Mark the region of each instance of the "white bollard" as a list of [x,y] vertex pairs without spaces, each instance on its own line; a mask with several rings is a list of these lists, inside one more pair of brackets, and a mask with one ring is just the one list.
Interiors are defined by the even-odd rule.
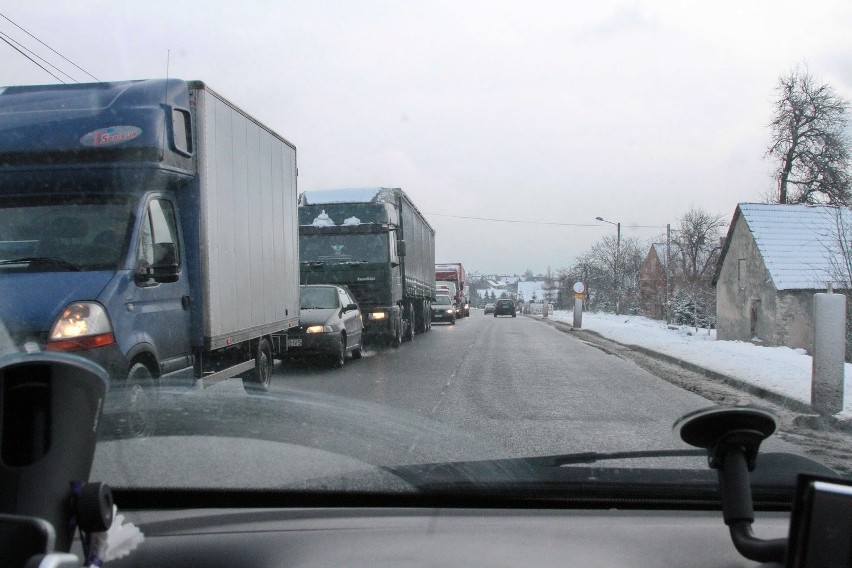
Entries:
[[812,379],[811,406],[819,413],[825,415],[835,414],[843,410],[844,398],[845,340],[846,297],[842,294],[833,294],[830,285],[827,293],[814,294],[814,333]]

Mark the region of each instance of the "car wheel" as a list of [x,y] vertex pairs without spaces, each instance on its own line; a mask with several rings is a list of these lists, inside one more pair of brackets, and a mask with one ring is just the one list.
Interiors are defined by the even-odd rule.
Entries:
[[345,336],[341,335],[338,341],[336,352],[333,357],[332,362],[332,366],[335,368],[341,368],[345,365],[346,351],[346,340]]
[[156,385],[153,375],[147,366],[140,361],[131,366],[124,385],[124,393],[128,416],[127,421],[129,434],[134,437],[147,437],[153,435],[156,424]]
[[358,347],[352,350],[352,355],[353,359],[361,359],[363,355],[362,348],[361,344]]

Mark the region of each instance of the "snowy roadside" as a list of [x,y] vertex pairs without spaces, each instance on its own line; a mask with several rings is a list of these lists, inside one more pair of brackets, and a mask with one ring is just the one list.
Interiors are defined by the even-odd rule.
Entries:
[[[583,329],[595,332],[605,337],[623,344],[634,345],[662,353],[796,400],[809,404],[810,400],[812,358],[802,349],[796,350],[784,347],[764,347],[741,341],[716,341],[716,330],[699,329],[695,334],[695,328],[684,326],[669,330],[664,322],[643,317],[585,312],[582,317]],[[847,363],[845,367],[846,385],[844,396],[844,410],[836,416],[845,420],[852,419],[852,395],[849,391],[850,385],[848,378],[852,372],[852,364]],[[558,310],[550,317],[554,320],[573,324],[573,312]]]

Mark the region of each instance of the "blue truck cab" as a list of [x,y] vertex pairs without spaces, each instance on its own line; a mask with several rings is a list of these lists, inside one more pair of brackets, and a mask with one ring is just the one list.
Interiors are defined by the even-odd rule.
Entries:
[[[286,330],[298,324],[298,257],[294,147],[200,83],[171,79],[86,84],[9,87],[0,90],[0,352],[18,349],[74,352],[101,364],[115,381],[139,376],[150,381],[194,382],[241,376],[248,391],[267,387],[273,357],[286,349]],[[238,175],[247,180],[239,184],[225,177]],[[244,147],[242,154],[225,151],[236,146]],[[257,155],[275,157],[269,164]]]

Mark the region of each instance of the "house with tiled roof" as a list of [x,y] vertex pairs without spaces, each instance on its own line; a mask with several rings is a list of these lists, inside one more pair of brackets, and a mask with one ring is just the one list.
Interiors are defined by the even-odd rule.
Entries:
[[713,281],[717,294],[717,338],[721,340],[744,340],[767,345],[806,349],[812,353],[813,335],[813,295],[818,292],[825,292],[829,283],[840,289],[848,281],[837,269],[843,262],[838,237],[846,226],[852,230],[852,214],[848,209],[822,205],[759,204],[743,203],[737,206],[724,243]]

